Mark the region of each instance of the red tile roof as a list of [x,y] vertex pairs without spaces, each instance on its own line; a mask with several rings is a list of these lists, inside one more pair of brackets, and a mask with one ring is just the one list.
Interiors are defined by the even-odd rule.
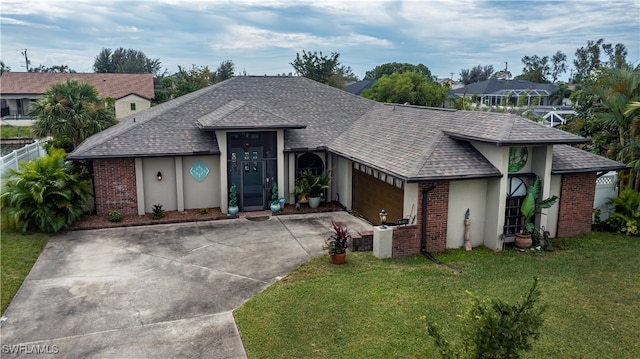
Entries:
[[80,82],[89,83],[95,86],[99,93],[99,97],[111,97],[115,99],[119,99],[130,94],[134,94],[150,100],[154,97],[153,74],[147,74],[99,73],[42,73],[20,72],[5,72],[0,77],[0,94],[7,95],[39,95],[44,93],[52,84],[65,81],[69,79],[74,79]]

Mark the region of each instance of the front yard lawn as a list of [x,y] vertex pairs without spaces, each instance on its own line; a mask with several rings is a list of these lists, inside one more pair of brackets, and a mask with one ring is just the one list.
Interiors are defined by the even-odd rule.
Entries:
[[1,310],[3,315],[11,300],[16,293],[47,242],[47,236],[43,233],[24,235],[8,230],[2,229],[1,234],[0,246],[1,260],[0,265],[1,271],[0,276],[1,280]]
[[533,252],[522,254],[512,249],[498,254],[478,247],[471,252],[456,249],[436,256],[442,261],[460,268],[463,272],[459,274],[445,267],[436,265],[422,257],[378,261],[371,253],[348,253],[346,265],[332,265],[327,255],[315,258],[247,302],[234,313],[249,358],[438,358],[438,353],[421,316],[438,323],[449,337],[458,339],[463,324],[458,316],[469,310],[471,299],[465,290],[483,298],[501,298],[512,304],[519,300],[537,276],[542,293],[541,302],[546,308],[540,339],[534,342],[533,350],[525,354],[524,358],[640,358],[640,239],[605,233],[595,233],[588,236],[553,241],[561,249],[539,255]]

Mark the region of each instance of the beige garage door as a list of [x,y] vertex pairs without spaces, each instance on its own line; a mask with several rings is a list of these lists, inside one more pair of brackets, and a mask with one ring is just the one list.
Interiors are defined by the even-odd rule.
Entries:
[[353,173],[352,179],[353,181],[353,210],[366,219],[375,225],[379,225],[379,214],[383,207],[388,214],[388,223],[396,223],[398,219],[402,218],[403,212],[403,190],[366,174],[356,169],[352,169]]

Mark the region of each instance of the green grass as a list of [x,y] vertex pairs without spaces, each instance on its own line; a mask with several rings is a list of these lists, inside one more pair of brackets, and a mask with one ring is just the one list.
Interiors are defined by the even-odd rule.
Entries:
[[32,234],[24,235],[8,230],[2,229],[0,243],[1,263],[0,261],[1,277],[1,310],[3,314],[15,294],[16,293],[47,242],[47,236],[43,234]]
[[426,331],[426,323],[421,316],[438,323],[449,337],[458,339],[463,324],[458,317],[470,308],[471,299],[465,290],[483,298],[500,298],[512,303],[519,300],[537,276],[542,293],[541,304],[546,306],[541,336],[524,358],[640,358],[640,264],[640,239],[605,233],[595,233],[589,236],[554,240],[559,250],[538,255],[532,252],[524,254],[511,250],[496,254],[483,248],[470,251],[452,250],[436,257],[463,270],[461,274],[434,264],[421,257],[378,261],[371,253],[348,253],[346,265],[331,265],[328,256],[315,258],[247,302],[234,313],[249,358],[438,358],[434,343]]
[[31,130],[30,126],[19,127],[15,126],[0,126],[0,138],[11,138],[22,137],[20,138],[28,137],[32,137]]

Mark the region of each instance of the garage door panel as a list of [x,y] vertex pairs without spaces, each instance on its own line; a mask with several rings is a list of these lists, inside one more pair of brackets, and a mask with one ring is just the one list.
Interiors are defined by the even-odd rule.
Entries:
[[356,169],[352,169],[353,173],[352,179],[353,181],[353,202],[352,204],[353,210],[369,221],[375,224],[379,224],[379,214],[383,207],[388,214],[388,222],[395,223],[403,214],[403,201],[404,197],[403,190],[379,180]]

